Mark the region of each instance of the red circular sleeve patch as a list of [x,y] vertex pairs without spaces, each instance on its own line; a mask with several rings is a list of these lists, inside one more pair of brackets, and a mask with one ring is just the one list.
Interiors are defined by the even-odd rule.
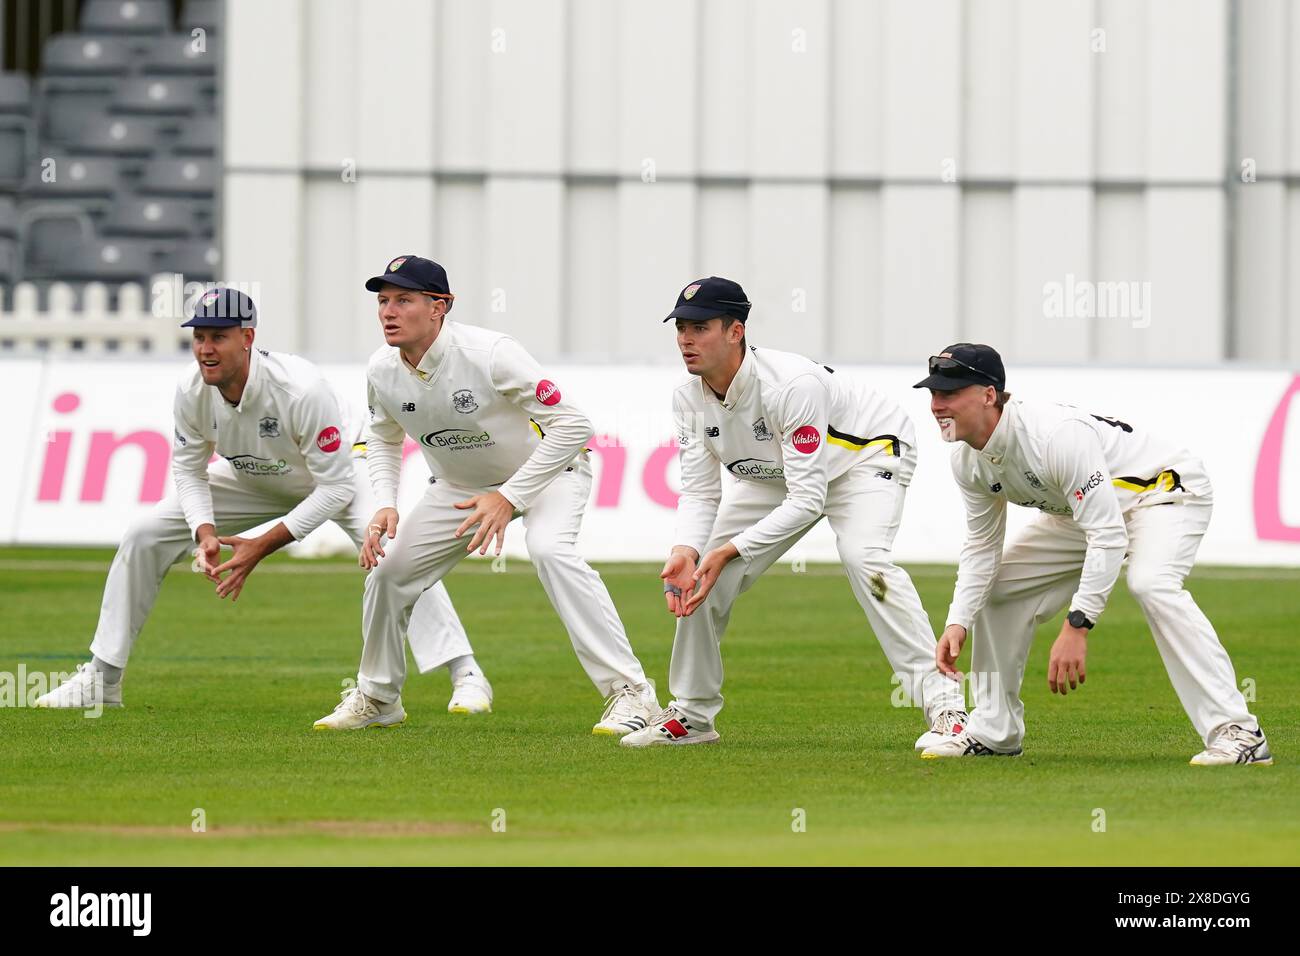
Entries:
[[538,382],[536,390],[536,398],[542,405],[552,406],[558,403],[561,399],[561,394],[556,384],[549,380],[544,379]]
[[334,426],[329,426],[320,432],[316,439],[316,443],[321,451],[329,453],[337,451],[341,445],[341,435],[339,429]]
[[804,454],[811,454],[820,446],[821,436],[819,430],[812,425],[798,427],[793,433],[792,442],[796,450]]

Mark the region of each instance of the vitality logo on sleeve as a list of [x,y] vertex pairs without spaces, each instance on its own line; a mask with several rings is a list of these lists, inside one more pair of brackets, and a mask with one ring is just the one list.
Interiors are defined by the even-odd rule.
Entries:
[[322,452],[331,453],[337,451],[341,445],[341,435],[339,429],[334,426],[329,426],[320,432],[316,439],[316,443],[318,447]]
[[821,436],[818,429],[810,425],[806,425],[798,428],[794,431],[791,439],[795,449],[804,454],[813,454],[821,444]]
[[549,380],[544,379],[538,382],[536,389],[536,397],[539,402],[544,405],[551,406],[558,404],[561,399],[561,393],[556,384]]

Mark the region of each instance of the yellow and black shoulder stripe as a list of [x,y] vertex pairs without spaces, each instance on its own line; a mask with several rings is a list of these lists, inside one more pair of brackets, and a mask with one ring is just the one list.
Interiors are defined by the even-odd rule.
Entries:
[[872,447],[884,448],[887,454],[894,457],[900,457],[900,439],[895,435],[890,434],[864,438],[858,437],[838,430],[832,426],[827,427],[827,441],[855,452],[859,452]]

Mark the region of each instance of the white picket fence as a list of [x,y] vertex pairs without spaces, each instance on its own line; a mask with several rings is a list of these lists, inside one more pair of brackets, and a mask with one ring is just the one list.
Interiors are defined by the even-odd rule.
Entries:
[[43,305],[36,285],[20,282],[8,295],[0,288],[0,355],[73,354],[171,355],[186,347],[189,338],[179,326],[183,319],[175,284],[178,277],[160,275],[147,291],[137,283],[127,283],[116,288],[116,302],[106,285],[94,282],[81,287],[80,294],[70,286],[57,282],[48,289]]

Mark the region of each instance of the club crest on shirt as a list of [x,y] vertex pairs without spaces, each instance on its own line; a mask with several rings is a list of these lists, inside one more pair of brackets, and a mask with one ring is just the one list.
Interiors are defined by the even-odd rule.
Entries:
[[1043,485],[1040,479],[1031,471],[1026,470],[1024,473],[1026,480],[1036,489],[1041,490],[1043,489]]
[[752,424],[754,432],[754,436],[757,441],[771,441],[772,435],[766,425],[764,417],[761,417]]
[[451,399],[452,405],[455,411],[464,414],[470,414],[477,410],[478,406],[470,389],[461,389],[453,393]]
[[259,420],[259,438],[272,438],[279,437],[279,428],[277,418],[267,417]]

